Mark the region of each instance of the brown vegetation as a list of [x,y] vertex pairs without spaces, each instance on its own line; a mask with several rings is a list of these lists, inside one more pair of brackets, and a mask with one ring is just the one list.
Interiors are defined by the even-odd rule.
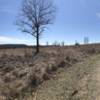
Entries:
[[24,96],[27,91],[34,91],[36,87],[44,81],[45,81],[51,78],[53,73],[54,72],[60,67],[65,67],[65,65],[68,67],[77,62],[82,61],[88,56],[95,53],[99,53],[100,51],[100,45],[85,45],[83,46],[79,46],[59,47],[41,47],[41,51],[39,54],[35,55],[31,48],[26,48],[6,49],[1,49],[0,54],[1,54],[0,59],[0,78],[1,76],[0,83],[0,97],[3,97],[3,99],[0,99],[1,100],[14,100],[14,98],[22,96]]

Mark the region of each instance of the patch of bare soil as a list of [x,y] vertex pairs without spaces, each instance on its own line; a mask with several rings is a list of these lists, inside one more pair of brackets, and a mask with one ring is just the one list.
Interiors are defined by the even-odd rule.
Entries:
[[91,78],[90,78],[93,83],[91,84],[92,88],[92,93],[93,95],[91,100],[100,100],[100,55],[98,59],[96,59],[96,63],[94,65],[95,67],[92,73]]
[[100,55],[98,55],[96,56],[89,61],[90,62],[89,66],[90,68],[88,69],[90,69],[88,74],[83,77],[78,83],[78,88],[79,92],[73,97],[73,100],[100,100]]

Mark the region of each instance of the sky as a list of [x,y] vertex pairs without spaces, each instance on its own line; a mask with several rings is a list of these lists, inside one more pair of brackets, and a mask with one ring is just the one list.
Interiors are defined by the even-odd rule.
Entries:
[[[75,44],[75,40],[76,41],[80,43],[84,43],[84,37],[88,37],[90,43],[99,43],[100,41],[100,0],[53,0],[55,5],[56,5],[57,10],[56,13],[56,17],[53,24],[48,27],[48,30],[43,33],[40,39],[40,44],[46,44],[47,40],[48,41],[50,45],[56,41],[60,42],[64,41],[67,44]],[[23,33],[19,30],[18,31],[18,26],[15,25],[15,22],[17,18],[18,14],[20,10],[21,4],[21,0],[0,0],[0,44],[22,44],[26,44],[30,45],[35,44],[35,37],[34,39],[31,35]]]

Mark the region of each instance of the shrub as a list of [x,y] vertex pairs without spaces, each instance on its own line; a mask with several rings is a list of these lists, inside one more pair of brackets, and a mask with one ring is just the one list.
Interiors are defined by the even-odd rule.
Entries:
[[43,80],[49,80],[50,78],[50,74],[46,73],[44,73],[42,77],[43,77]]
[[79,46],[81,45],[77,42],[76,41],[75,46]]
[[28,84],[32,86],[33,86],[33,87],[38,85],[36,74],[33,72],[33,74],[32,72],[28,78]]

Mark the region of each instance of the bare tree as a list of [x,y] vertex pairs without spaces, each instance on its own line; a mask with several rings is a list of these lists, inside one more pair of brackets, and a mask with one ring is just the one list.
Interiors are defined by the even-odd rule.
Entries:
[[50,24],[52,24],[53,20],[55,16],[54,17],[55,13],[55,8],[53,4],[52,0],[23,0],[22,5],[22,7],[21,12],[17,21],[17,25],[19,26],[21,31],[24,32],[28,33],[35,37],[36,39],[36,53],[40,52],[39,51],[39,41],[41,34],[45,31],[46,27]]
[[84,44],[88,44],[89,42],[89,38],[88,37],[84,37]]
[[49,46],[49,42],[47,40],[46,45],[47,46]]
[[65,46],[65,42],[63,40],[61,44],[63,46]]

